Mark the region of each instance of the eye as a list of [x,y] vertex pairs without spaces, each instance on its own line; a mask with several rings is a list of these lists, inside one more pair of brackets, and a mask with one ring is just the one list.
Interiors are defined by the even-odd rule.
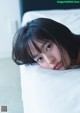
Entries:
[[48,44],[46,48],[46,50],[50,50],[52,46],[52,44]]
[[37,59],[37,62],[41,62],[43,59],[44,58],[40,57]]

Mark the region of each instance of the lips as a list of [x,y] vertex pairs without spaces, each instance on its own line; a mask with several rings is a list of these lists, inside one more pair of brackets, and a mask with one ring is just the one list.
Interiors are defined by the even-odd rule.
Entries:
[[59,63],[58,63],[54,66],[54,70],[60,70],[60,69],[62,66],[61,60]]

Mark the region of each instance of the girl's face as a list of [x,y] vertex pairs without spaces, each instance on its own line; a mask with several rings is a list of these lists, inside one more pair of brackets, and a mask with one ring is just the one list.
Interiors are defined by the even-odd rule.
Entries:
[[[31,50],[33,51],[31,51],[33,55],[33,59],[42,67],[44,68],[58,70],[62,70],[66,68],[70,65],[71,62],[67,52],[63,49],[64,57],[65,58],[64,61],[65,61],[64,65],[63,65],[61,57],[61,53],[60,53],[59,49],[55,43],[51,41],[47,42],[36,42],[37,47],[40,49],[40,52],[36,51],[38,50],[36,49],[35,48],[32,44]],[[65,64],[65,68],[64,66]]]

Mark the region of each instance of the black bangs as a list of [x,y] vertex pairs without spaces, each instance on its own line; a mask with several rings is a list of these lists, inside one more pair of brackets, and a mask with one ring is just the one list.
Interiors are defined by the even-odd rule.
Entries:
[[26,45],[26,51],[28,54],[28,56],[29,54],[32,59],[34,55],[32,54],[34,54],[33,49],[38,50],[36,51],[41,52],[40,48],[38,47],[37,42],[41,42],[40,43],[44,42],[44,41],[37,39],[34,41],[33,39],[31,40],[29,39]]
[[[44,40],[51,40],[51,41],[55,38],[52,36],[53,35],[49,33],[48,28],[47,30],[44,26],[38,27],[36,24],[35,26],[31,26],[29,30],[28,31],[27,35],[29,38],[30,39],[37,40],[37,39],[42,41],[42,40],[46,41]],[[52,39],[52,37],[53,37],[53,38]]]
[[27,36],[27,40],[25,46],[26,51],[33,59],[33,50],[31,49],[35,48],[38,52],[41,52],[40,48],[38,47],[37,42],[41,42],[39,43],[46,42],[53,41],[53,40],[49,33],[43,28],[42,28],[35,26],[31,26],[30,30],[28,30]]

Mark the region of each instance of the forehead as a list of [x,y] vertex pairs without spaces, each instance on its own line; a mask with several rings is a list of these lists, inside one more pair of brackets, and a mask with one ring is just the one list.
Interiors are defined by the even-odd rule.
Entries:
[[30,50],[34,51],[37,52],[35,51],[39,52],[41,51],[42,44],[43,45],[44,45],[48,42],[44,41],[35,41],[31,42],[30,46]]

